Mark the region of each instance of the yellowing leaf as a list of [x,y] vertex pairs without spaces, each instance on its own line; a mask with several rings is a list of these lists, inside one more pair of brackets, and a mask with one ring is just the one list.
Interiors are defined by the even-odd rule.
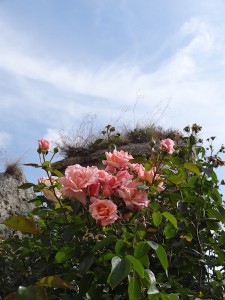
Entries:
[[49,200],[55,203],[58,203],[58,200],[55,196],[53,192],[46,188],[44,188],[43,191],[44,196]]
[[10,228],[21,232],[26,233],[36,234],[36,235],[40,234],[40,230],[39,229],[34,221],[24,216],[14,216],[4,221],[3,224],[4,224]]
[[193,238],[193,237],[191,233],[187,233],[189,234],[181,235],[180,234],[180,238],[185,239],[187,240],[185,241],[191,242]]
[[70,284],[59,277],[57,276],[46,276],[48,277],[43,277],[43,278],[39,280],[38,284],[42,286],[50,287],[61,288],[71,289],[71,288]]
[[151,233],[155,233],[158,232],[158,229],[154,228],[147,228],[147,232]]

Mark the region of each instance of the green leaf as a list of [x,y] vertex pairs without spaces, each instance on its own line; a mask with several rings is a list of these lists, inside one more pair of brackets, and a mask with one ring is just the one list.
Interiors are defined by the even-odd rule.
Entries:
[[135,158],[130,160],[130,162],[134,163],[138,163],[143,164],[147,162],[147,159],[144,157],[137,157]]
[[149,294],[148,296],[148,300],[161,300],[161,297],[160,299],[159,294]]
[[154,211],[152,215],[153,222],[155,226],[157,226],[161,224],[162,220],[162,214],[158,211]]
[[143,190],[147,190],[150,188],[148,186],[144,185],[140,185],[138,186],[137,187],[138,192],[139,191]]
[[150,283],[151,283],[149,288],[147,292],[148,295],[152,295],[159,294],[159,292],[156,286],[156,279],[154,274],[151,270],[147,269],[145,271],[149,279]]
[[100,241],[101,242],[97,242],[97,244],[93,247],[94,251],[100,250],[101,249],[107,246],[108,246],[113,243],[117,240],[117,237],[113,235],[110,235],[108,236]]
[[167,240],[168,239],[173,238],[176,234],[176,228],[170,223],[166,225],[164,229],[164,233]]
[[25,183],[19,186],[18,188],[21,189],[28,189],[35,186],[35,184],[27,182],[28,183]]
[[209,209],[208,210],[208,214],[209,218],[215,218],[220,221],[224,223],[225,221],[225,215],[223,214],[221,214],[221,212],[215,209],[211,208]]
[[82,277],[81,281],[79,283],[79,296],[81,300],[82,298],[85,294],[86,294],[93,284],[94,280],[94,274],[91,274],[87,273],[89,274],[84,274]]
[[200,174],[201,174],[199,169],[196,164],[194,164],[190,162],[185,162],[184,164],[184,168],[190,171],[198,176],[200,176]]
[[151,241],[146,242],[150,245],[153,250],[157,250],[158,246],[158,244],[152,241]]
[[167,255],[163,247],[162,246],[158,244],[158,248],[156,249],[156,253],[160,261],[162,266],[168,276],[168,260]]
[[99,144],[105,140],[101,138],[98,139],[97,138],[93,144],[95,145]]
[[139,261],[141,260],[139,260],[134,257],[130,255],[126,255],[125,257],[131,264],[133,268],[137,273],[140,277],[140,278],[144,278],[144,268],[141,262]]
[[184,181],[184,179],[181,174],[177,174],[179,175],[172,175],[168,177],[168,180],[177,185],[183,183]]
[[161,264],[167,275],[168,271],[168,262],[167,255],[164,249],[161,245],[151,241],[148,241],[148,244],[155,250]]
[[132,277],[129,282],[128,289],[129,300],[137,300],[141,298],[141,287],[137,279],[135,278],[137,277]]
[[173,225],[177,230],[177,220],[171,213],[167,212],[163,212],[162,215],[173,224]]
[[71,289],[73,289],[72,288],[69,283],[57,276],[46,276],[48,277],[43,277],[43,278],[39,280],[38,284],[42,286],[58,288]]
[[4,221],[3,224],[4,224],[10,228],[24,233],[29,233],[37,235],[40,234],[40,231],[35,222],[31,220],[24,216],[14,216]]
[[27,166],[31,166],[37,168],[41,168],[43,167],[39,165],[34,163],[28,163],[23,165]]
[[63,248],[56,253],[55,258],[55,262],[58,263],[64,263],[70,260],[74,255],[74,249],[70,247],[67,246]]
[[80,263],[80,269],[79,269],[81,273],[83,273],[87,272],[93,263],[94,257],[93,253],[92,253],[88,254],[88,255],[84,257]]
[[160,204],[156,202],[152,202],[151,204],[150,202],[150,206],[154,211],[158,211],[160,207]]
[[128,243],[122,240],[118,240],[116,243],[115,247],[115,251],[117,255],[122,255],[124,254],[126,249],[127,249]]
[[215,202],[220,205],[222,205],[222,196],[217,189],[212,189],[210,193],[210,195]]
[[52,172],[53,173],[58,177],[64,177],[64,174],[59,171],[60,170],[52,169],[51,173]]
[[161,294],[162,300],[179,300],[179,297],[175,294]]
[[112,269],[107,281],[113,289],[117,286],[129,275],[131,268],[129,261],[125,259],[121,259],[120,257],[116,256],[112,258],[111,264],[112,262]]
[[148,242],[142,242],[144,241],[140,242],[139,242],[135,248],[134,255],[135,258],[140,259],[145,256],[148,252],[150,248],[150,244],[149,246]]
[[14,298],[16,299],[23,300],[46,300],[48,299],[46,291],[43,287],[39,286],[32,286],[26,287],[20,286],[18,289],[17,296],[18,294],[18,298]]
[[148,255],[147,254],[145,255],[144,256],[140,258],[140,260],[145,268],[149,268],[150,263]]
[[49,161],[44,161],[42,164],[43,167],[47,167],[51,166],[51,162]]

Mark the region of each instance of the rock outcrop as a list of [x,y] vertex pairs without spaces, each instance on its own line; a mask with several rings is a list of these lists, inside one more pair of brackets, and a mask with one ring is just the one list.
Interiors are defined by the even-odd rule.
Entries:
[[[29,200],[34,199],[35,195],[32,189],[28,189],[24,190],[19,188],[19,186],[27,182],[25,176],[22,171],[14,175],[9,174],[5,172],[0,174],[0,222],[1,222],[13,215],[25,214],[33,209],[33,204],[28,202]],[[1,227],[0,230],[1,232]]]

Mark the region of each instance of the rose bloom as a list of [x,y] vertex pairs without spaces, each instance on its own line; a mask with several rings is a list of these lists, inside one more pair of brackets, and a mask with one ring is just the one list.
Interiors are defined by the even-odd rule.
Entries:
[[98,197],[101,191],[104,197],[110,197],[114,191],[117,187],[117,178],[111,174],[110,174],[103,170],[98,170],[98,176],[99,174],[98,182],[97,182],[93,184],[88,187],[88,193],[91,197],[92,196]]
[[144,173],[145,169],[143,165],[138,163],[134,163],[136,164],[131,164],[130,167],[131,171],[136,171],[138,173],[138,177],[141,178],[142,174]]
[[98,224],[99,222],[102,226],[106,226],[109,225],[113,223],[118,219],[117,210],[117,206],[110,200],[102,199],[102,200],[92,197],[91,200],[92,204],[89,207],[89,211],[94,219],[95,219]]
[[149,202],[147,193],[143,191],[139,191],[137,188],[137,187],[142,184],[139,182],[135,182],[131,181],[125,186],[121,186],[117,191],[118,195],[122,198],[125,203],[126,207],[130,210],[141,210],[146,207],[148,206]]
[[[144,180],[149,183],[152,184],[155,182],[160,180],[160,175],[158,174],[156,174],[156,170],[157,170],[155,166],[150,170],[148,171],[143,170],[145,171],[143,171],[138,173],[138,177],[143,180]],[[164,190],[163,183],[164,182],[160,182],[157,187],[158,191],[160,192]]]
[[43,193],[47,199],[52,200],[55,202],[58,202],[58,200],[55,196],[56,195],[59,199],[61,197],[62,193],[55,187],[54,189],[54,194],[49,188],[51,185],[52,184],[54,185],[58,179],[58,177],[56,176],[51,176],[50,179],[46,177],[42,177],[38,179],[38,182],[39,184],[42,183],[46,185],[46,188],[43,189]]
[[131,182],[134,176],[130,174],[127,170],[121,170],[119,171],[118,171],[116,175],[118,184],[121,185],[126,185],[126,183],[130,182],[130,180]]
[[110,174],[103,170],[99,170],[98,175],[99,173],[99,181],[101,189],[102,192],[104,197],[110,197],[111,195],[117,187],[117,178],[111,174]]
[[94,166],[90,167],[83,167],[78,164],[75,164],[75,165],[67,167],[65,171],[65,177],[62,177],[57,180],[64,186],[59,190],[63,193],[62,194],[69,198],[75,198],[80,201],[83,205],[86,205],[86,191],[85,189],[92,184],[93,184],[97,183],[98,179],[98,171],[97,167]]
[[39,139],[38,141],[39,149],[42,151],[48,151],[50,146],[50,144],[48,140],[43,139]]
[[107,172],[115,173],[116,169],[122,168],[120,169],[128,167],[129,163],[129,160],[133,159],[133,156],[128,154],[129,153],[122,150],[120,151],[114,150],[112,154],[112,152],[105,152],[106,158],[106,160],[103,160],[102,163],[107,166],[106,169]]
[[175,151],[173,147],[174,147],[175,143],[174,141],[168,138],[163,140],[160,143],[160,147],[164,152],[165,150],[168,154],[172,154]]

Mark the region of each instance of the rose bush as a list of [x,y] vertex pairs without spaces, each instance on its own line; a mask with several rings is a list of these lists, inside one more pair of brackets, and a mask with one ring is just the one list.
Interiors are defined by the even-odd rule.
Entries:
[[46,178],[39,179],[38,184],[26,183],[21,188],[33,187],[37,195],[33,201],[36,208],[26,216],[14,216],[1,224],[24,233],[21,239],[3,237],[0,246],[0,296],[7,300],[24,299],[127,299],[131,300],[146,299],[223,299],[225,276],[224,262],[225,256],[225,215],[224,202],[219,191],[220,184],[214,169],[225,164],[218,155],[225,152],[222,146],[217,153],[213,153],[212,138],[208,139],[209,146],[205,149],[197,137],[200,127],[195,124],[185,128],[185,133],[176,144],[170,139],[165,139],[149,150],[149,159],[142,157],[133,159],[132,155],[124,151],[115,150],[107,152],[101,170],[94,166],[84,167],[77,164],[66,168],[64,175],[53,168],[52,159],[56,152],[55,148],[50,161],[48,151],[39,145],[40,164],[27,164],[33,167],[43,169],[47,174]]

